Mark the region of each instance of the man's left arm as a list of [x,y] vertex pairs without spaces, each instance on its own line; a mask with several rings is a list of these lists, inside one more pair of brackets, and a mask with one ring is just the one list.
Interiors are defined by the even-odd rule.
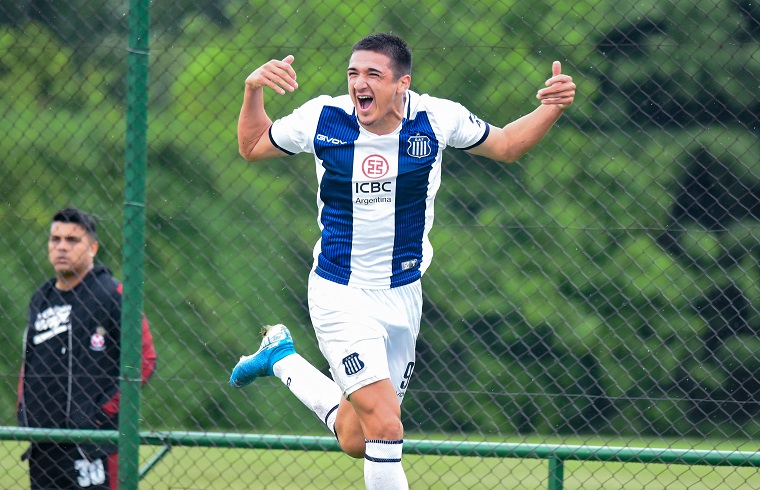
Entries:
[[541,101],[541,105],[532,112],[508,124],[502,128],[492,127],[488,136],[484,142],[468,151],[472,153],[507,163],[514,162],[530,150],[545,136],[567,107],[573,103],[576,87],[570,76],[561,73],[561,62],[555,61],[552,66],[552,77],[546,81],[546,87],[538,91],[536,97]]

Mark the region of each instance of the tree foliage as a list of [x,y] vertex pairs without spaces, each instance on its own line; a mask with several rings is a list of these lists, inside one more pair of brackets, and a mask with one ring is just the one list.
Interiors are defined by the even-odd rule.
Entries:
[[[302,156],[252,167],[238,157],[235,128],[245,75],[267,60],[294,54],[300,89],[289,97],[266,96],[270,115],[283,115],[316,94],[345,92],[344,66],[353,41],[374,31],[393,31],[407,38],[414,51],[413,89],[458,100],[491,124],[503,125],[536,107],[531,97],[550,75],[551,60],[559,59],[578,84],[578,101],[542,144],[515,166],[502,166],[449,149],[434,231],[435,262],[425,279],[426,305],[415,380],[405,405],[410,428],[499,432],[619,432],[687,435],[748,426],[759,409],[759,378],[757,244],[760,209],[757,80],[758,7],[750,2],[648,1],[623,8],[616,2],[416,1],[397,5],[326,1],[299,4],[231,1],[154,4],[151,61],[145,305],[159,349],[159,381],[148,386],[144,408],[148,426],[209,430],[263,423],[272,415],[256,407],[251,393],[230,393],[224,383],[237,356],[255,347],[258,324],[281,322],[294,326],[304,355],[319,362],[305,303],[305,280],[318,231],[315,220],[314,161]],[[0,297],[6,344],[20,346],[24,306],[35,286],[49,274],[44,261],[44,239],[50,214],[70,203],[97,213],[107,230],[104,259],[118,273],[124,142],[125,8],[112,2],[0,2],[0,101],[4,176],[0,183],[3,248],[0,270],[18,281]],[[13,382],[0,386],[3,420],[12,421]],[[14,352],[0,356],[0,371],[14,372],[19,356]],[[287,430],[313,428],[306,414]],[[209,378],[195,380],[192,364],[202,364]],[[262,390],[277,403],[282,392],[267,385]],[[470,411],[473,398],[483,410]]]

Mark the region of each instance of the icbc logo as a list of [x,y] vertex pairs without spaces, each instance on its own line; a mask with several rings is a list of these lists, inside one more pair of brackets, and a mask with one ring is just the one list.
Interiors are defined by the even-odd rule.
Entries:
[[387,161],[383,156],[377,155],[371,155],[366,157],[362,163],[362,172],[367,178],[374,179],[378,179],[383,177],[389,172],[389,165]]
[[359,194],[389,193],[392,192],[392,181],[385,181],[383,182],[355,182],[355,192]]

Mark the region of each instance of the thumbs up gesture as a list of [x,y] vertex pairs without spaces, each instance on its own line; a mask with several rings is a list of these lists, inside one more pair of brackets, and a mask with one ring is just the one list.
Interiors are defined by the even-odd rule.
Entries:
[[546,88],[540,89],[537,93],[536,97],[540,100],[542,105],[554,105],[563,110],[570,106],[574,100],[576,87],[571,77],[561,72],[561,63],[555,60],[552,65],[552,76],[545,82]]

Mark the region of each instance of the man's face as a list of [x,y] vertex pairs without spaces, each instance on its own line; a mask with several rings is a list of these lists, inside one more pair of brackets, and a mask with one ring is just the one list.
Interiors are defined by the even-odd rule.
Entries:
[[347,72],[348,76],[348,91],[356,109],[359,122],[366,129],[376,134],[388,134],[395,130],[403,119],[404,95],[410,85],[411,77],[407,74],[396,79],[390,65],[391,61],[386,55],[370,51],[356,51],[351,56]]
[[52,222],[48,245],[49,259],[59,277],[84,276],[93,266],[94,258],[98,248],[98,242],[88,235],[83,227],[74,223]]

